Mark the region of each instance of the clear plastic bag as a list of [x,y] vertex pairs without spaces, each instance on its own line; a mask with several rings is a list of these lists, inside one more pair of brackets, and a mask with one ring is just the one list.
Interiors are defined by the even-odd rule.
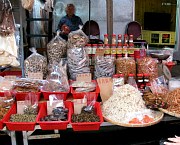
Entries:
[[47,52],[48,60],[49,64],[58,63],[59,63],[61,58],[66,57],[67,49],[67,42],[59,36],[58,32],[57,34],[47,45]]
[[114,75],[115,71],[114,58],[109,56],[106,57],[102,56],[97,56],[95,62],[95,71],[94,75],[95,79],[102,77],[112,77]]
[[150,74],[150,81],[158,77],[158,67],[157,60],[154,59],[150,57],[145,57],[137,60],[137,65],[138,73],[149,74]]
[[47,75],[47,58],[43,56],[36,52],[38,51],[33,47],[34,48],[30,48],[30,50],[32,53],[29,57],[25,59],[24,63],[25,77],[28,77],[28,73],[42,73],[43,77],[43,79],[45,79]]
[[134,59],[127,57],[123,57],[125,58],[120,58],[116,59],[116,74],[124,74],[125,83],[126,81],[127,83],[128,75],[130,74],[134,74],[135,76],[136,72],[136,63]]
[[81,48],[85,46],[88,42],[89,40],[86,34],[82,31],[82,26],[80,29],[75,31],[71,31],[68,36],[68,48],[81,47]]
[[36,93],[32,92],[28,93],[28,94],[25,98],[24,113],[24,114],[33,115],[37,115],[38,113],[38,97]]
[[58,65],[56,64],[53,65],[48,76],[47,77],[46,81],[43,86],[42,89],[43,91],[54,92],[68,92],[69,90],[69,84],[67,74],[67,64],[63,64],[63,60],[62,59]]
[[88,55],[84,49],[85,48],[77,48],[75,47],[67,50],[67,54],[68,68],[70,76],[70,79],[75,80],[76,80],[76,75],[79,74],[86,73],[90,73],[89,63],[89,59]]

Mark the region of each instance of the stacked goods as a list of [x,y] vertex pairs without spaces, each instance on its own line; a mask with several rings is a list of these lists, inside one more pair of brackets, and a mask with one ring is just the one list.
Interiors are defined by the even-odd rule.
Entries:
[[137,89],[132,86],[128,84],[121,86],[115,90],[114,90],[113,94],[108,100],[103,103],[102,110],[104,117],[114,122],[121,123],[130,124],[128,123],[139,124],[150,123],[154,121],[155,121],[155,111],[151,110],[146,108],[145,103],[142,98],[141,94]]

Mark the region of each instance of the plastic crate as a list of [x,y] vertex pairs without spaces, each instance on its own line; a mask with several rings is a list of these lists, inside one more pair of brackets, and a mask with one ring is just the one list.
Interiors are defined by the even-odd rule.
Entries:
[[99,102],[96,102],[95,105],[95,109],[97,114],[100,118],[100,122],[88,122],[74,123],[71,121],[70,120],[70,124],[71,124],[74,131],[92,131],[99,130],[100,128],[101,123],[104,121],[102,114],[101,107]]
[[[26,96],[31,92],[17,92],[15,96],[16,100],[17,101],[21,101],[25,100]],[[41,96],[41,92],[35,92],[35,93],[37,96],[38,98],[38,102],[40,100]]]
[[91,99],[90,100],[93,98],[95,98],[97,100],[98,97],[100,92],[100,89],[96,81],[95,80],[91,81],[96,83],[96,87],[95,91],[91,92],[76,92],[74,87],[71,86],[71,93],[74,99],[80,99],[84,98],[84,95],[87,95],[87,97],[91,97],[87,100]]
[[0,72],[0,76],[4,77],[5,76],[11,75],[19,77],[22,77],[22,71],[2,71],[4,72]]
[[[10,110],[5,119],[4,122],[6,125],[8,129],[8,130],[15,131],[34,131],[35,125],[36,125],[36,121],[34,122],[10,122],[9,120],[12,114],[16,114],[17,112],[17,104],[15,104]],[[39,106],[39,111],[40,109],[40,104]]]
[[47,115],[47,104],[46,102],[42,103],[41,109],[38,115],[36,123],[37,122],[39,124],[42,130],[65,130],[67,129],[67,125],[68,125],[71,119],[72,111],[72,103],[69,101],[64,101],[65,107],[69,109],[68,116],[68,120],[66,121],[40,121],[40,117],[41,118]]
[[4,128],[5,124],[4,121],[7,120],[8,116],[8,114],[9,114],[11,110],[10,109],[15,107],[15,105],[14,103],[5,115],[4,115],[3,119],[0,120],[0,130]]
[[56,95],[61,95],[62,96],[64,101],[65,101],[67,97],[70,92],[70,90],[67,92],[49,92],[41,90],[42,94],[43,94],[43,98],[46,100],[49,100],[49,95],[55,94]]

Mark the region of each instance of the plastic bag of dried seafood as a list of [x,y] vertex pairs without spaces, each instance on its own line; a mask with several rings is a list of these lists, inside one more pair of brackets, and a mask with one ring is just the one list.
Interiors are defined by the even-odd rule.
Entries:
[[128,76],[128,74],[132,74],[136,75],[136,64],[135,60],[129,57],[123,57],[125,58],[120,58],[116,59],[116,74],[124,74],[125,82],[127,82]]
[[55,62],[55,63],[59,63],[61,58],[66,57],[67,49],[67,42],[59,36],[59,32],[57,32],[57,34],[47,45],[47,52],[48,60],[49,64],[51,64]]
[[63,64],[63,60],[61,60],[59,64],[52,64],[52,65],[49,75],[47,77],[46,81],[43,85],[42,89],[43,91],[52,92],[68,92],[70,87],[69,88],[69,84],[67,74],[67,63]]
[[68,68],[70,76],[70,79],[75,80],[76,80],[76,75],[79,74],[86,73],[90,73],[89,62],[89,58],[84,48],[73,47],[73,48],[67,50],[67,54]]
[[25,77],[29,78],[28,77],[28,74],[29,76],[31,72],[32,73],[41,74],[44,80],[46,78],[47,74],[47,58],[43,56],[38,53],[37,52],[36,48],[32,47],[31,49],[30,47],[30,50],[32,53],[29,57],[25,59],[24,63]]
[[95,76],[94,80],[95,79],[102,77],[112,77],[114,75],[115,71],[114,58],[110,56],[104,56],[106,57],[102,56],[98,56],[94,59],[96,59],[95,62],[95,69],[94,78]]
[[82,27],[80,25],[80,29],[75,31],[71,31],[68,36],[68,48],[81,47],[81,48],[85,46],[87,44],[89,40],[86,34],[82,31]]
[[153,58],[149,57],[143,57],[145,58],[141,58],[137,60],[137,69],[138,73],[150,74],[150,81],[158,77],[158,67],[157,60]]

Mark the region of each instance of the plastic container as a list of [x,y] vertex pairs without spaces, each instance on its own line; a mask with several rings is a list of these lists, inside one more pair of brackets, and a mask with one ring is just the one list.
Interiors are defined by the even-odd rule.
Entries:
[[42,130],[65,130],[67,129],[67,125],[68,125],[71,119],[72,111],[72,103],[69,101],[64,101],[65,107],[69,109],[68,116],[68,120],[66,121],[40,121],[41,118],[47,115],[47,104],[46,102],[42,103],[41,107],[41,111],[40,109],[37,119],[37,121],[36,121],[40,126]]
[[[34,122],[10,122],[9,120],[12,114],[16,114],[17,112],[17,104],[13,105],[8,113],[6,118],[5,118],[4,122],[6,125],[8,129],[8,130],[13,131],[34,131],[36,123],[36,121]],[[40,109],[40,104],[39,106],[39,111]]]
[[76,92],[74,87],[71,87],[71,93],[74,99],[81,99],[85,96],[83,95],[87,95],[89,98],[86,99],[90,100],[91,98],[95,98],[97,101],[98,96],[100,92],[100,89],[96,81],[94,80],[91,81],[96,83],[96,88],[94,92]]
[[49,95],[55,94],[56,95],[61,95],[62,96],[64,101],[65,101],[67,97],[70,92],[70,88],[68,92],[49,92],[41,90],[43,97],[45,100],[49,100]]
[[5,115],[4,115],[3,119],[0,120],[0,130],[2,130],[4,128],[5,124],[4,122],[8,119],[8,115],[11,111],[12,110],[10,109],[15,107],[15,105],[14,103]]
[[97,114],[100,118],[100,122],[85,122],[73,123],[71,120],[70,123],[72,125],[72,129],[75,131],[90,131],[99,130],[100,128],[101,123],[104,121],[103,118],[100,104],[101,103],[97,102],[95,104],[95,109]]
[[[26,96],[31,92],[17,92],[15,96],[16,100],[17,101],[21,101],[25,100]],[[40,100],[41,96],[41,92],[36,92],[35,94],[36,94],[38,98],[38,102]]]

